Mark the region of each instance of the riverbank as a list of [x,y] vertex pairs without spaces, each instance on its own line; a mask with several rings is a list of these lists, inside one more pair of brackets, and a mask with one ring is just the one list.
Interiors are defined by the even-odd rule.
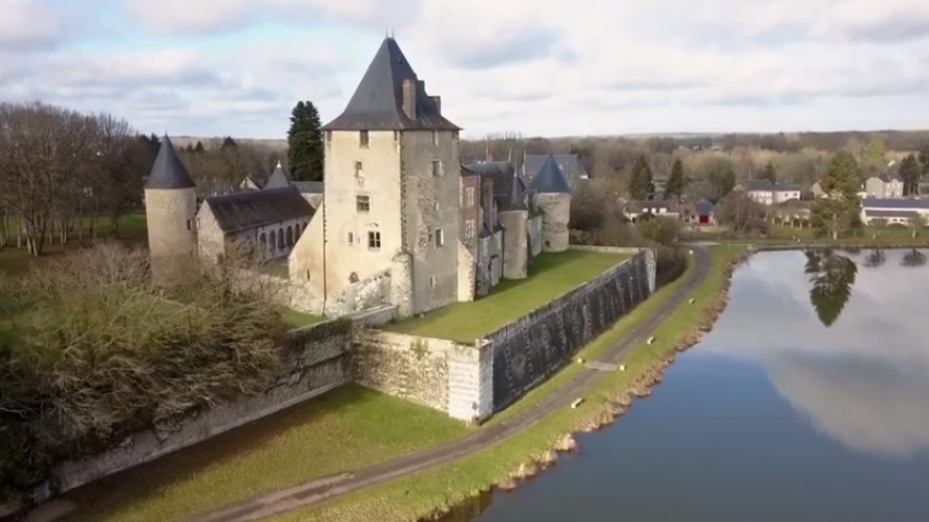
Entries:
[[[575,398],[585,399],[577,408],[563,407],[518,435],[462,460],[313,506],[279,515],[272,522],[366,522],[372,520],[388,522],[407,522],[427,517],[436,517],[458,504],[494,486],[509,488],[555,464],[560,453],[577,450],[573,433],[593,431],[611,423],[631,406],[634,398],[648,395],[676,354],[696,344],[726,306],[730,278],[733,271],[749,254],[745,248],[718,246],[712,248],[709,272],[685,295],[682,303],[662,320],[652,343],[642,339],[626,350],[608,353],[600,362],[623,364],[626,370],[593,375],[594,383],[582,397],[564,397],[569,403]],[[580,358],[592,361],[608,351],[610,336],[622,337],[630,332],[617,332],[628,325],[618,325],[600,340],[579,353]],[[696,268],[693,263],[683,277],[662,290],[664,299],[668,299],[693,279]],[[279,513],[296,508],[300,502],[280,498],[278,505],[263,505]],[[582,365],[576,364],[562,372],[579,372]],[[540,388],[538,394],[564,390],[554,385],[548,392]],[[249,520],[254,518],[243,516],[216,520]]]

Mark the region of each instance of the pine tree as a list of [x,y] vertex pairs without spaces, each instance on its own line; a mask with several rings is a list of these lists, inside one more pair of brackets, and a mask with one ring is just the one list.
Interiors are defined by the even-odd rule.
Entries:
[[922,171],[923,175],[929,175],[929,141],[921,147],[918,158],[920,163],[922,166]]
[[664,198],[667,200],[675,199],[680,202],[686,188],[686,180],[681,159],[677,157],[672,166],[671,173],[668,179],[665,189]]
[[309,101],[299,101],[292,110],[291,125],[288,134],[288,161],[293,181],[319,181],[323,179],[324,154],[320,115],[313,103]]
[[815,201],[812,208],[813,220],[815,226],[824,233],[828,233],[833,239],[837,239],[839,234],[848,230],[859,216],[860,210],[859,192],[861,175],[858,163],[852,154],[846,151],[840,151],[833,157],[820,181],[824,196]]
[[912,196],[918,195],[918,188],[921,175],[921,167],[915,155],[911,154],[904,158],[900,165],[899,174],[903,181],[903,195]]
[[646,157],[642,155],[633,163],[629,189],[631,198],[635,200],[647,200],[653,197],[655,190],[652,173]]
[[766,179],[773,183],[777,183],[777,174],[773,165],[769,160],[764,167],[760,175],[761,179]]
[[196,153],[200,153],[205,152],[205,148],[201,141],[197,141],[197,142],[194,148],[194,152]]
[[232,150],[237,149],[237,144],[235,140],[230,136],[226,136],[223,141],[221,145],[221,150]]

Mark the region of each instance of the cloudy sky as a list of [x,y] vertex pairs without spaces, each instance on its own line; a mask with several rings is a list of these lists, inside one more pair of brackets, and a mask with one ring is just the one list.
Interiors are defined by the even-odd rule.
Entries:
[[445,113],[471,136],[506,131],[545,136],[650,132],[814,130],[929,127],[929,3],[924,0],[533,0],[156,0],[0,0],[0,100],[40,99],[84,110],[107,111],[128,119],[143,132],[273,138],[285,136],[290,107],[299,99],[310,99],[319,105],[324,121],[335,117],[345,104],[387,30],[391,29],[431,94],[442,95]]
[[[736,272],[729,306],[712,333],[712,342],[705,342],[701,348],[757,362],[765,367],[777,391],[798,410],[804,412],[818,429],[855,450],[890,456],[905,456],[929,451],[929,345],[929,322],[925,318],[925,291],[929,286],[929,265],[915,268],[900,267],[902,252],[888,251],[886,264],[879,268],[859,268],[852,296],[837,321],[828,329],[820,323],[809,299],[809,276],[803,273],[805,258],[800,252],[764,253],[753,258],[749,266]],[[862,262],[866,253],[852,258]]]

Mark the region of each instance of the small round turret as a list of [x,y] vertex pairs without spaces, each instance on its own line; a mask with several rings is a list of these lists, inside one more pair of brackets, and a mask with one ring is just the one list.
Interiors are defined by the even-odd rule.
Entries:
[[161,283],[169,283],[173,278],[181,276],[196,259],[198,249],[196,219],[197,205],[196,186],[177,154],[173,145],[166,134],[162,140],[159,150],[144,188],[149,245],[154,281]]
[[569,232],[568,227],[570,216],[571,189],[560,167],[550,154],[537,173],[533,176],[530,185],[537,194],[535,198],[536,204],[543,213],[542,235],[543,239],[543,251],[550,252],[561,252],[567,250],[569,246]]

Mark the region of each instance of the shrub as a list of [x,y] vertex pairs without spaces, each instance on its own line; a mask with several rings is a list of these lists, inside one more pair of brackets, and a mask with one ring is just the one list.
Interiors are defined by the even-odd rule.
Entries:
[[247,262],[231,255],[212,267],[188,275],[177,287],[161,288],[151,284],[147,252],[113,245],[85,249],[18,277],[0,280],[0,295],[6,296],[0,318],[6,316],[6,324],[0,324],[0,454],[0,497],[26,492],[48,477],[55,463],[104,451],[123,441],[127,435],[142,429],[167,430],[190,413],[237,396],[263,391],[279,368],[285,329],[272,295],[275,289],[257,283],[241,285]]

